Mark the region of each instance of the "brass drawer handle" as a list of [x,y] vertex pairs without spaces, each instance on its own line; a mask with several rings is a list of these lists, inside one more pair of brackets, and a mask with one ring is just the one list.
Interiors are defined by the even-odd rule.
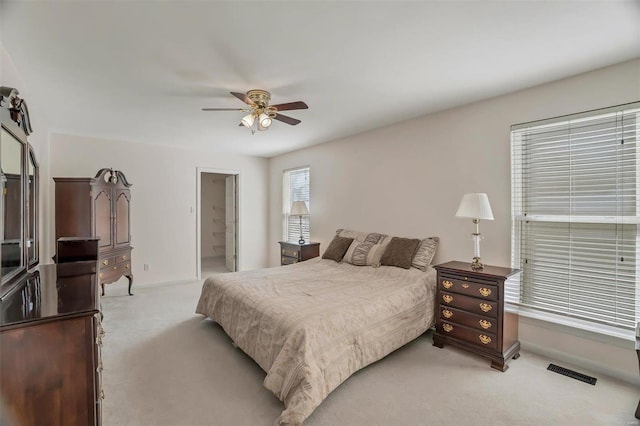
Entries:
[[117,266],[115,266],[114,265],[113,270],[116,270],[117,268]]
[[489,336],[483,335],[479,335],[479,339],[482,343],[486,345],[487,344],[491,342],[492,340]]
[[488,304],[484,303],[480,303],[479,305],[480,309],[484,312],[488,312],[492,310],[492,306]]
[[452,317],[453,316],[453,312],[447,309],[446,309],[442,311],[443,316],[448,319]]
[[445,287],[447,289],[451,288],[453,285],[453,283],[451,281],[445,280],[442,283],[443,287]]
[[453,326],[449,324],[443,324],[443,327],[444,331],[448,333],[452,331],[453,330]]
[[442,296],[443,300],[447,303],[451,303],[449,302],[453,301],[453,297],[450,295],[444,295]]
[[109,261],[108,263],[108,260],[103,260],[102,264],[106,266],[107,264],[108,266]]
[[126,260],[126,256],[124,255],[122,256],[121,257],[122,260]]
[[461,285],[463,286],[462,287],[465,289],[469,288],[469,284],[465,283]]
[[491,289],[485,288],[484,287],[479,289],[479,292],[482,296],[487,297],[492,293]]
[[479,320],[479,324],[483,329],[487,329],[491,327],[492,326],[491,322],[488,321],[483,319],[484,320]]
[[130,265],[128,264],[126,264],[125,267],[125,269],[129,269]]

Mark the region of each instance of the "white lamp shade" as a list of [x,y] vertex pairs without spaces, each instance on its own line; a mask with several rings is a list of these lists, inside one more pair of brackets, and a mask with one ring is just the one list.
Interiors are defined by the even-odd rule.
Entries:
[[255,120],[255,116],[253,114],[249,114],[242,118],[241,122],[245,127],[250,128],[253,124]]
[[309,215],[309,211],[305,202],[303,201],[294,201],[292,205],[290,215],[297,216]]
[[456,217],[468,218],[486,220],[494,220],[494,218],[489,201],[488,197],[486,193],[468,193],[463,195],[463,196],[456,213]]
[[259,120],[259,124],[264,128],[268,128],[272,123],[272,122],[271,118],[264,112],[260,114],[258,118]]

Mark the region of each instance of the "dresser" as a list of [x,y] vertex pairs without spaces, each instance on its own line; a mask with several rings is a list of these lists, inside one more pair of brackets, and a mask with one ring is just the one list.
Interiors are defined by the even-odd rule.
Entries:
[[130,184],[123,173],[112,169],[104,168],[99,170],[94,178],[76,178],[54,177],[55,185],[55,240],[67,237],[99,237],[99,279],[104,296],[104,285],[118,281],[123,276],[128,278],[128,294],[132,295],[131,290],[133,279],[131,259],[130,210],[131,197]]
[[504,372],[508,369],[507,360],[519,358],[520,344],[518,337],[518,314],[505,311],[505,282],[514,283],[520,278],[520,270],[487,265],[481,270],[473,270],[469,263],[455,261],[433,266],[437,271],[437,296],[438,312],[436,320],[436,331],[433,337],[433,345],[442,348],[447,343],[485,357],[491,360],[491,367]]
[[2,400],[2,424],[28,426],[43,425],[54,426],[101,425],[101,405],[103,394],[101,384],[101,350],[103,331],[101,322],[96,260],[41,266],[27,274],[0,298],[0,377]]
[[319,249],[320,243],[311,242],[303,244],[279,241],[281,252],[281,265],[287,265],[296,263],[310,259],[319,256]]

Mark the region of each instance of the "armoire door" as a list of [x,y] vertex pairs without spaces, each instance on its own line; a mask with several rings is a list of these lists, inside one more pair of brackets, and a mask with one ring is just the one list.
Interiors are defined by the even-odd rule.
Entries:
[[94,187],[92,191],[96,192],[93,196],[93,217],[94,221],[93,225],[94,229],[94,236],[100,238],[99,243],[99,249],[101,251],[113,248],[113,239],[111,222],[113,217],[112,208],[111,189],[109,188]]
[[115,248],[130,245],[130,191],[127,189],[115,189],[114,213],[115,213],[114,223],[115,243]]

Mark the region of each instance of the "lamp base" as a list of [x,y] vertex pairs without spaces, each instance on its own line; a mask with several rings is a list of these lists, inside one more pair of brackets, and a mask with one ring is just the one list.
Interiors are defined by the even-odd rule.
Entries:
[[306,241],[301,237],[298,242],[300,245],[306,244],[305,243]]
[[484,266],[481,262],[481,261],[480,257],[473,257],[471,264],[471,268],[474,270],[480,270],[484,268]]

